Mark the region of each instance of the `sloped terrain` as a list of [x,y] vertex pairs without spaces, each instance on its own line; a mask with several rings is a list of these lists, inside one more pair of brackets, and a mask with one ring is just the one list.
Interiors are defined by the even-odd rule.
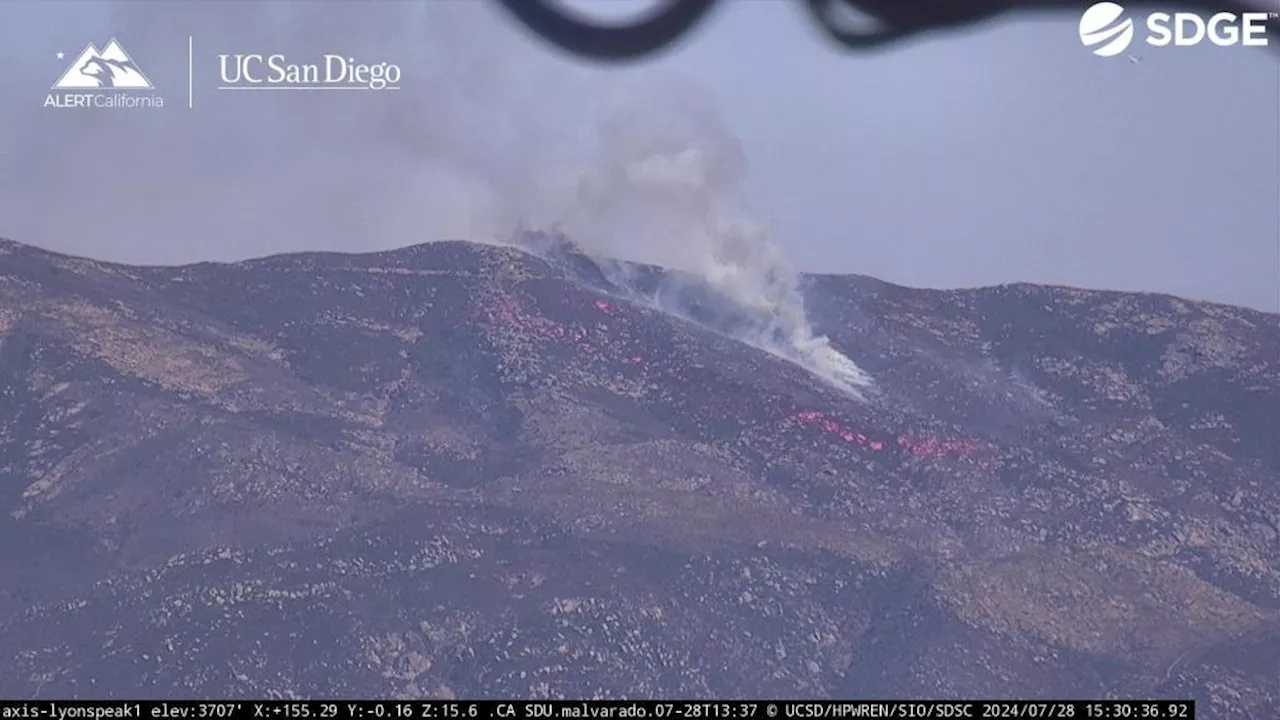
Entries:
[[309,254],[175,268],[118,267],[2,242],[0,258],[0,696],[392,696],[1195,697],[1208,718],[1277,717],[1280,700],[1280,316],[1168,297],[1017,285],[966,291],[918,291],[855,276],[810,276],[805,290],[815,324],[878,381],[867,402],[856,402],[800,368],[704,325],[696,302],[680,317],[646,300],[665,272],[633,267],[625,277],[561,246],[526,250],[446,242],[366,255]]

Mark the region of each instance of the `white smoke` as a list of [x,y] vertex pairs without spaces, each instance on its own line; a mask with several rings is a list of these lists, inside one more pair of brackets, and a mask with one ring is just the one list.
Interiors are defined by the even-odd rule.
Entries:
[[563,220],[563,231],[586,247],[694,273],[712,289],[748,311],[759,321],[738,338],[797,362],[847,392],[858,396],[872,384],[868,375],[814,331],[807,319],[798,273],[784,263],[765,226],[748,212],[742,195],[747,165],[740,143],[733,137],[704,90],[677,78],[646,75],[633,82],[616,85],[601,109],[594,152],[590,152]]
[[[57,64],[23,66],[0,82],[5,97],[34,97],[0,105],[0,234],[66,252],[125,262],[161,263],[224,260],[303,250],[370,251],[440,239],[505,240],[518,228],[562,230],[590,253],[684,269],[763,320],[741,338],[794,360],[852,393],[870,385],[864,373],[809,328],[797,282],[762,226],[747,213],[739,193],[747,169],[744,154],[703,89],[684,81],[632,69],[598,69],[563,57],[513,27],[490,3],[206,2],[159,3],[118,0],[99,4],[103,21],[86,34],[119,37],[169,97],[170,109],[126,114],[47,110],[28,89],[48,86]],[[328,52],[402,65],[402,91],[382,93],[216,93],[216,53],[284,53],[303,62]],[[187,33],[196,35],[196,107],[183,108],[184,62],[166,69],[160,59],[185,58]],[[50,14],[49,28],[66,6],[53,3],[23,6]],[[85,42],[84,31],[57,40],[69,50]],[[85,168],[110,168],[110,183]],[[77,212],[66,212],[68,198],[75,198]]]

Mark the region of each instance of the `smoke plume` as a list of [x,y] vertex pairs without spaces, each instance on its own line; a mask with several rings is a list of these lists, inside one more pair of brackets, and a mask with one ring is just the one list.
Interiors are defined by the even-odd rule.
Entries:
[[[703,88],[644,70],[592,68],[559,56],[519,30],[487,3],[219,2],[158,3],[147,1],[102,3],[109,11],[93,23],[46,23],[61,28],[50,47],[73,56],[87,42],[118,38],[166,97],[167,108],[141,111],[60,111],[40,107],[44,90],[61,71],[60,63],[18,63],[19,72],[0,81],[7,102],[0,109],[0,234],[66,252],[123,262],[156,263],[226,260],[304,250],[370,251],[441,239],[507,241],[520,228],[559,230],[589,253],[682,269],[653,301],[687,315],[680,285],[701,284],[744,317],[731,331],[744,341],[789,358],[855,395],[870,385],[868,377],[808,326],[797,274],[784,263],[764,226],[749,214],[740,194],[746,157]],[[401,91],[347,93],[218,93],[218,54],[279,52],[294,62],[316,62],[324,52],[401,66]],[[195,107],[186,108],[186,36],[195,36]],[[79,6],[48,3],[24,8],[54,15]]]
[[[634,256],[637,260],[686,271],[738,311],[732,333],[740,339],[801,364],[851,394],[859,395],[872,381],[855,363],[831,346],[827,338],[815,334],[807,319],[797,272],[787,266],[770,239],[767,228],[748,212],[742,194],[747,165],[743,151],[703,89],[677,78],[647,75],[630,82],[614,84],[599,113],[595,147],[588,153],[562,221],[563,231],[586,247],[612,257]],[[674,312],[684,313],[683,293],[686,275],[673,274],[655,301]]]

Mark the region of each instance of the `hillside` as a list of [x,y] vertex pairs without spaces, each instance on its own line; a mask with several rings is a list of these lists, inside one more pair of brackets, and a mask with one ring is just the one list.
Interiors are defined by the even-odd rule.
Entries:
[[370,255],[298,254],[237,263],[148,268],[95,263],[0,240],[0,695],[13,697],[374,696],[1196,697],[1203,718],[1280,717],[1280,316],[1169,297],[1022,285],[959,291],[913,290],[858,276],[809,276],[805,289],[814,323],[877,380],[876,392],[859,403],[793,364],[645,301],[664,271],[633,267],[627,286],[572,249],[522,250],[464,243],[437,243]]

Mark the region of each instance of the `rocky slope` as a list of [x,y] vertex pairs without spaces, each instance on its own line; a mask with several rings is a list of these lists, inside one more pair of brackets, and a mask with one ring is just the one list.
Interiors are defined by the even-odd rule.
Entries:
[[794,365],[644,300],[663,272],[639,267],[622,287],[592,261],[560,247],[539,252],[446,242],[368,255],[308,254],[174,268],[127,267],[71,258],[0,240],[0,697],[388,696],[1195,697],[1207,718],[1275,718],[1280,705],[1280,316],[1169,297],[1018,285],[963,291],[917,291],[858,276],[808,277],[807,296],[816,325],[878,380],[876,393],[860,404]]

